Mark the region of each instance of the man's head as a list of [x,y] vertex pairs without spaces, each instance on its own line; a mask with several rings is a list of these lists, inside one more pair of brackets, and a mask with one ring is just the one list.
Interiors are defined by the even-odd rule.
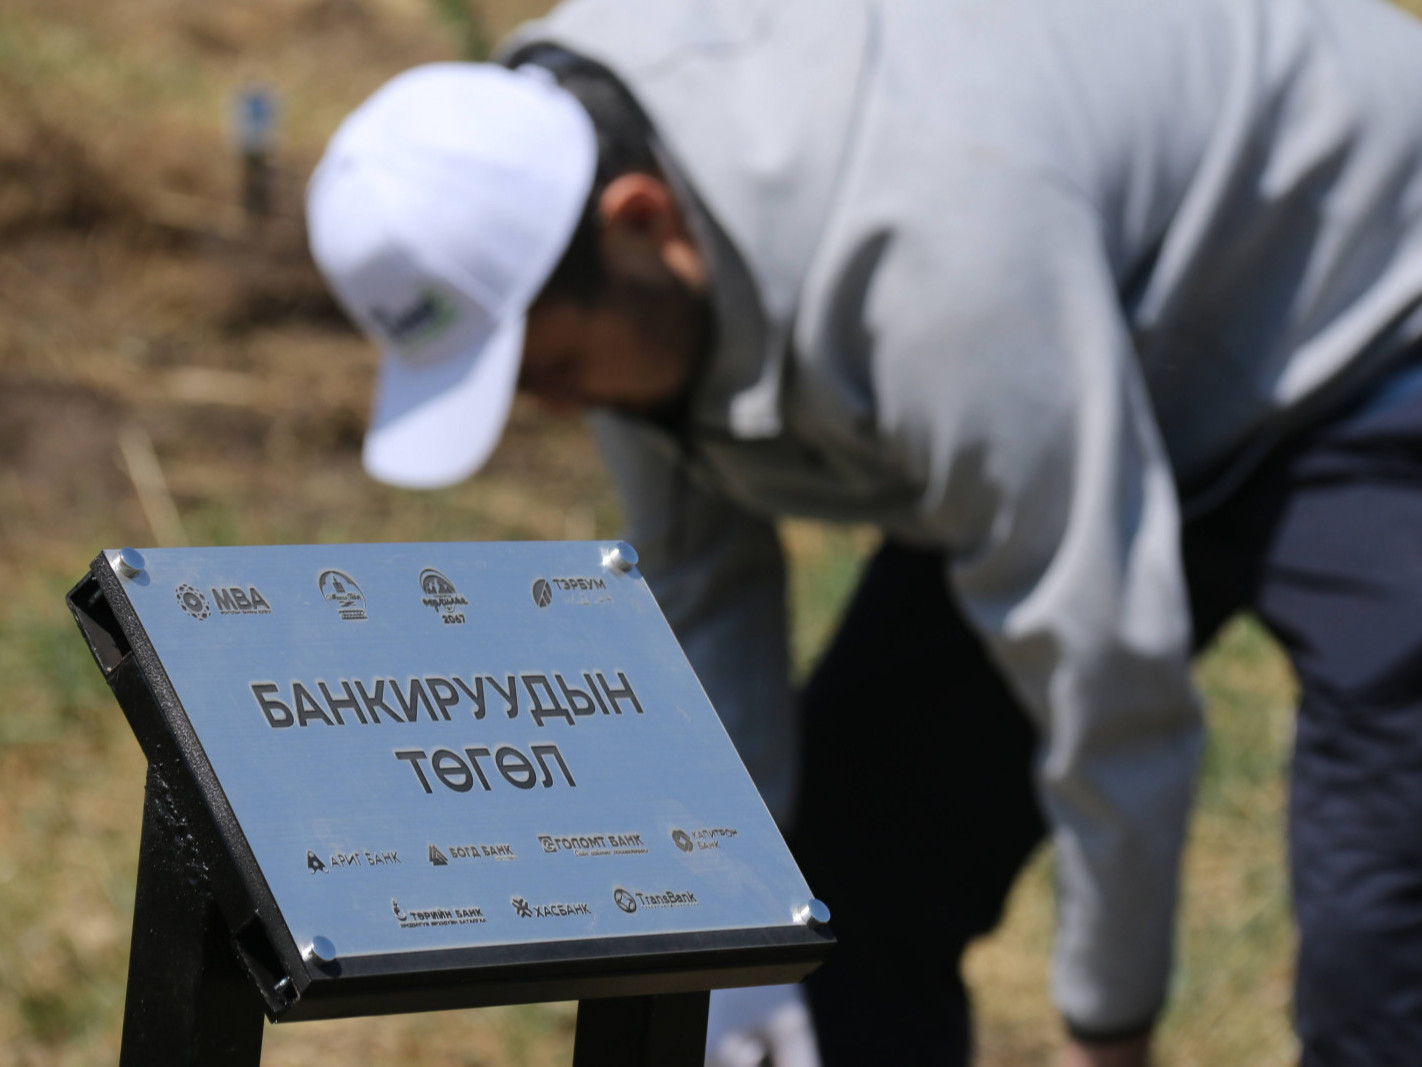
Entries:
[[565,70],[561,90],[546,71],[444,63],[401,74],[353,113],[333,138],[307,194],[312,251],[341,302],[383,351],[381,376],[363,460],[372,475],[395,484],[429,488],[458,481],[482,465],[502,432],[515,383],[556,409],[605,406],[654,414],[682,395],[695,375],[708,335],[704,265],[649,147],[645,122],[623,90],[599,71]]
[[651,414],[678,400],[688,388],[703,355],[708,333],[704,266],[666,182],[649,173],[627,173],[615,178],[597,195],[588,214],[594,236],[587,254],[596,263],[591,285],[563,286],[556,274],[529,311],[519,386],[555,410],[606,407]]

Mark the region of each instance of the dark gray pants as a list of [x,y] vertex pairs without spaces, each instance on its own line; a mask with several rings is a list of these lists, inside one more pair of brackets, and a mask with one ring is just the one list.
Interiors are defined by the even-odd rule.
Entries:
[[[1321,426],[1259,469],[1222,507],[1186,526],[1183,547],[1198,645],[1239,609],[1253,609],[1284,645],[1300,678],[1301,694],[1289,816],[1290,867],[1301,942],[1294,1009],[1307,1065],[1422,1063],[1422,392],[1399,373],[1384,392]],[[963,1064],[969,1054],[971,1025],[958,963],[969,940],[993,928],[1017,871],[1045,831],[1029,777],[1036,739],[1023,713],[944,592],[941,555],[888,545],[872,560],[830,650],[805,690],[805,778],[800,821],[793,843],[814,892],[831,905],[841,948],[809,985],[826,1065],[870,1063]]]

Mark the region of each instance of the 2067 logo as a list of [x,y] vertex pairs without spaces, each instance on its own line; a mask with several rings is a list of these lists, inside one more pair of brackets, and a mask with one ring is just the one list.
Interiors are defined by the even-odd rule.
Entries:
[[433,568],[426,568],[421,573],[419,579],[420,587],[423,594],[422,603],[438,613],[445,624],[465,624],[466,616],[462,609],[468,605],[468,600],[458,592],[452,581],[441,572]]

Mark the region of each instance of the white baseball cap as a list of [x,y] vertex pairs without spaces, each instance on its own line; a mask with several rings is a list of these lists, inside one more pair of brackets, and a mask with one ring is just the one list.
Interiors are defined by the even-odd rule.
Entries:
[[576,229],[593,185],[597,151],[593,125],[582,105],[537,68],[515,71],[489,64],[443,63],[414,68],[392,79],[353,112],[336,131],[307,188],[307,220],[312,254],[342,306],[383,351],[372,416],[362,452],[365,469],[382,482],[414,488],[436,488],[462,480],[483,465],[499,440],[511,407],[522,351],[526,310],[552,272]]

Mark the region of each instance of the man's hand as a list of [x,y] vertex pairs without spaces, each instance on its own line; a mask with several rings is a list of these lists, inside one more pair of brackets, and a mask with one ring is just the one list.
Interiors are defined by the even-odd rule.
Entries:
[[821,1067],[813,1025],[802,985],[783,985],[766,987],[714,990],[711,997],[705,1067],[761,1067],[768,1062],[773,1067]]
[[1120,1041],[1093,1043],[1070,1040],[1061,1060],[1061,1067],[1148,1067],[1150,1040],[1149,1035]]

